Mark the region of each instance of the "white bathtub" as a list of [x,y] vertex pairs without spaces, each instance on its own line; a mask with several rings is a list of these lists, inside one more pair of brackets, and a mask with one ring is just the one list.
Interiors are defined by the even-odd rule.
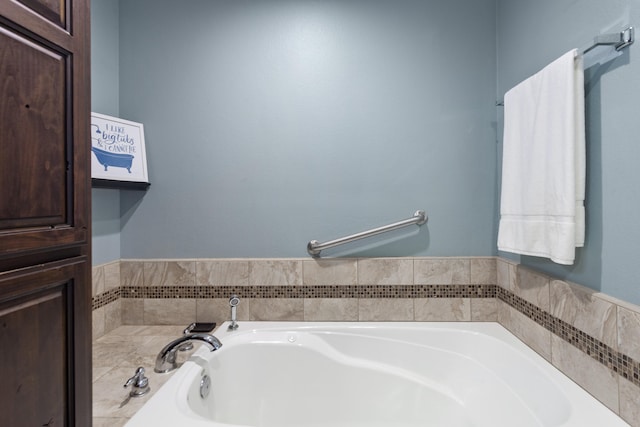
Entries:
[[[432,426],[453,427],[604,426],[611,427],[628,425],[497,323],[333,323],[241,322],[238,331],[228,333],[224,323],[215,334],[224,346],[214,353],[203,347],[195,353],[128,423],[128,427],[175,426],[338,427],[417,427]],[[205,374],[211,378],[210,394],[205,398],[200,397],[200,383]]]

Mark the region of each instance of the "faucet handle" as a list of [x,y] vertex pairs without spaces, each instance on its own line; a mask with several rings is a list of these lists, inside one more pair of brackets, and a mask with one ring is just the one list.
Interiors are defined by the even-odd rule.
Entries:
[[145,376],[145,371],[143,367],[138,367],[134,375],[125,382],[124,387],[125,388],[132,386],[132,389],[129,394],[132,397],[137,397],[141,396],[145,394],[150,390],[148,377]]
[[[180,351],[188,351],[193,349],[194,347],[192,342],[190,341],[186,341],[178,347],[179,352]],[[195,327],[197,323],[191,323],[191,324],[187,326],[188,327],[184,329],[183,334],[183,335],[187,335],[191,333]]]
[[187,326],[188,327],[184,329],[183,334],[186,335],[192,332],[196,325],[196,323],[191,323],[191,324]]

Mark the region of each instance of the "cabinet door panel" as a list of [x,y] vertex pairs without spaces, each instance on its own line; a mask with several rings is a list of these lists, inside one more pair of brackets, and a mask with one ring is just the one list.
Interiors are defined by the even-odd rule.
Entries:
[[45,19],[50,21],[55,24],[65,28],[65,23],[66,25],[67,2],[63,0],[17,0],[21,3],[40,15]]
[[[83,318],[77,315],[74,301],[86,303],[85,261],[79,258],[74,264],[63,263],[0,274],[0,366],[0,417],[2,425],[13,426],[58,426],[73,425],[74,377],[78,372],[75,360],[77,355],[76,330],[83,327],[77,323]],[[90,370],[85,367],[84,374],[90,376]]]
[[3,398],[0,402],[0,409],[7,426],[30,425],[36,426],[51,425],[67,425],[66,407],[68,402],[67,369],[64,359],[67,345],[66,338],[66,308],[64,296],[65,286],[60,286],[36,294],[14,304],[5,303],[0,310],[0,345],[3,349],[0,358],[0,365],[11,369],[1,368],[3,380],[0,384],[0,394]]
[[0,26],[0,94],[3,123],[0,135],[0,198],[4,203],[0,203],[0,230],[44,226],[68,225],[69,178],[66,121],[68,116],[65,99],[67,66],[65,57],[10,30]]
[[[42,251],[64,246],[84,244],[88,243],[89,175],[88,127],[89,113],[88,44],[79,29],[85,28],[84,23],[73,27],[79,34],[69,34],[35,14],[25,14],[26,9],[16,3],[0,0],[0,13],[18,17],[25,15],[24,27],[0,17],[0,141],[0,260],[25,251]],[[61,10],[67,7],[61,2],[32,1],[39,4],[58,4]]]

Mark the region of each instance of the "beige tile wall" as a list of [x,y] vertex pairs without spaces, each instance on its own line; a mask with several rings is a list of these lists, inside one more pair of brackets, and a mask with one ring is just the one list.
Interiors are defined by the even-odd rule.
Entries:
[[[133,260],[121,261],[122,286],[138,287],[199,286],[211,287],[226,286],[237,289],[248,286],[310,287],[333,286],[357,286],[375,290],[379,286],[410,285],[433,285],[481,284],[496,285],[496,258],[452,258],[440,259],[381,258],[377,259],[324,259],[196,260],[166,261]],[[462,320],[493,321],[497,320],[497,306],[493,298],[369,298],[348,297],[332,298],[255,298],[242,299],[238,315],[240,320],[300,320],[343,321],[384,320],[388,321],[439,320]],[[172,324],[195,321],[223,321],[229,318],[228,298],[196,298],[195,302],[189,299],[135,298],[123,298],[122,324]]]
[[[92,327],[94,340],[98,338],[122,325],[122,299],[116,299],[92,311]],[[120,286],[121,281],[120,272],[120,261],[115,261],[110,263],[94,267],[92,270],[92,296],[104,295],[106,292],[117,290]]]
[[[582,286],[552,278],[504,259],[497,259],[497,283],[499,287],[510,291],[539,309],[551,319],[555,318],[567,323],[591,338],[598,341],[623,355],[640,362],[640,307],[620,301]],[[523,314],[504,301],[498,299],[498,318],[499,322],[599,400],[633,426],[640,426],[640,388],[638,384],[638,372],[631,372],[635,377],[635,384],[627,379],[618,371],[597,360],[598,354],[589,354],[568,342],[574,337],[561,337]]]
[[[565,322],[618,354],[640,361],[640,307],[625,303],[578,285],[555,279],[528,269],[505,259],[490,257],[466,258],[292,259],[125,260],[95,267],[93,271],[94,298],[125,286],[134,289],[133,294],[94,306],[93,319],[94,339],[122,325],[158,325],[187,324],[193,321],[215,321],[220,323],[229,318],[228,296],[234,292],[244,295],[238,310],[238,320],[355,321],[497,321],[504,326],[632,425],[640,427],[640,390],[637,371],[627,378],[616,368],[587,354],[580,345],[570,343],[572,336],[553,333],[556,322]],[[457,294],[421,296],[410,293],[427,287],[444,289]],[[472,285],[486,285],[498,290],[497,297],[473,294]],[[164,291],[161,297],[137,297],[136,291],[153,288]],[[220,289],[212,295],[198,293],[198,289],[209,291]],[[313,295],[306,293],[311,288]]]

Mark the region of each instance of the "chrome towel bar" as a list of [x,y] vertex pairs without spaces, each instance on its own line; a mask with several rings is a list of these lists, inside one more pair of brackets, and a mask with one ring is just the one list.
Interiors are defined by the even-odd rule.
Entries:
[[[617,33],[600,34],[595,37],[589,47],[582,49],[583,58],[600,46],[611,46],[618,52],[628,47],[634,43],[635,39],[635,30],[633,26],[630,26]],[[495,105],[498,107],[504,107],[504,101],[497,101]],[[585,60],[585,69],[589,67]],[[613,57],[609,57],[606,61],[613,59]]]
[[320,243],[316,240],[311,240],[307,246],[307,252],[313,257],[319,257],[322,250],[348,243],[358,240],[394,230],[415,224],[419,226],[424,224],[427,222],[428,218],[423,210],[419,210],[414,213],[413,217],[397,222],[372,229],[347,236],[322,243]]

